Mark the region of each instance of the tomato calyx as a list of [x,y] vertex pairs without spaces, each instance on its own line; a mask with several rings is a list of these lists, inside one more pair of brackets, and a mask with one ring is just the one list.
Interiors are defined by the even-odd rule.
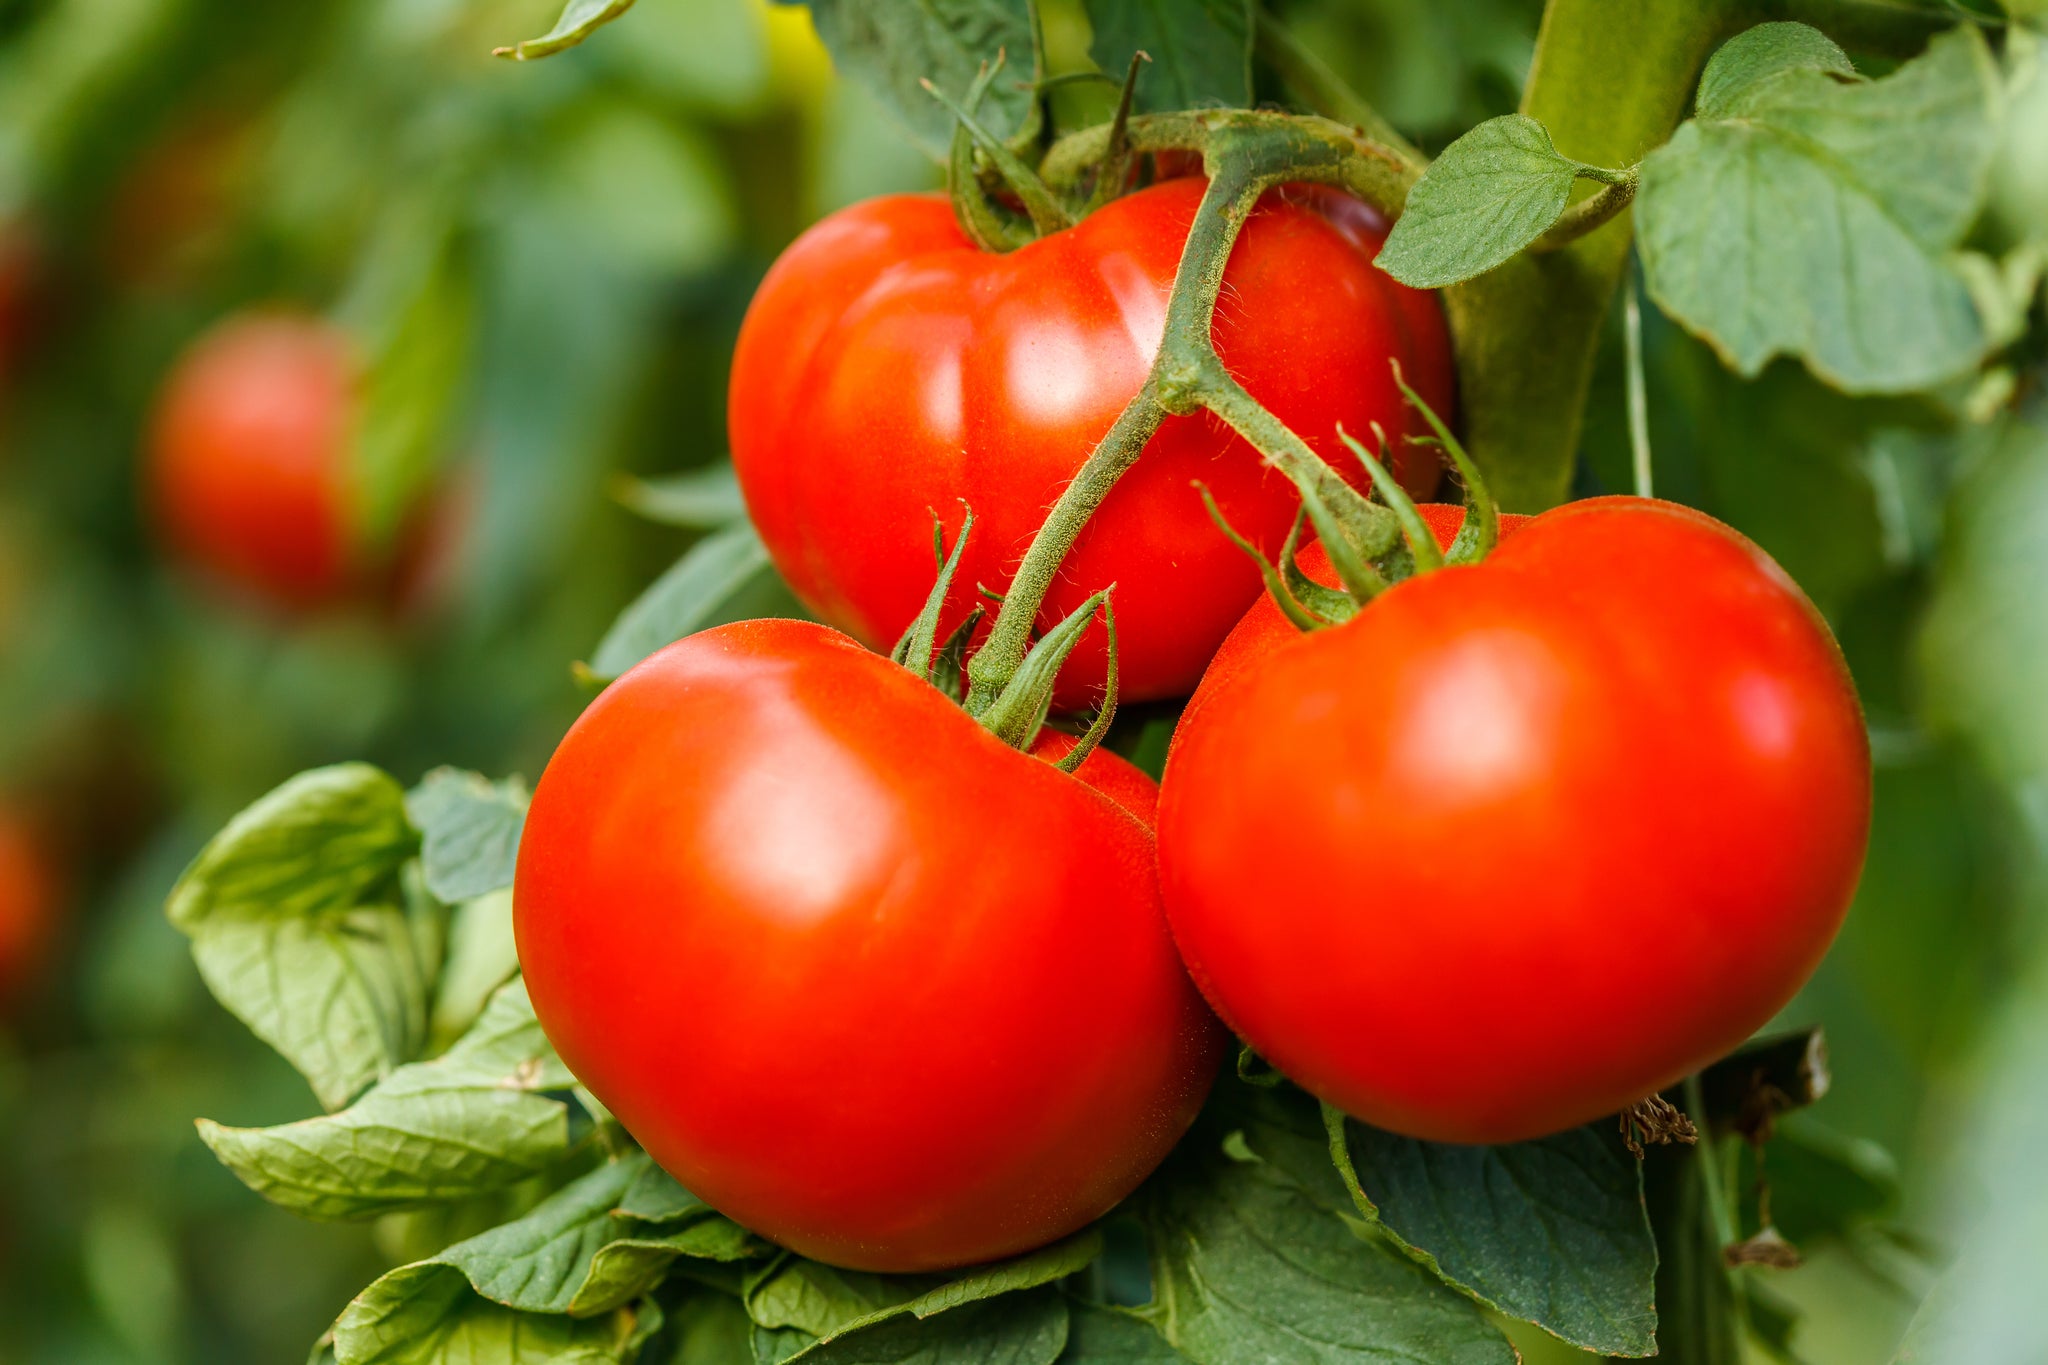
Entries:
[[[1206,487],[1196,484],[1212,520],[1226,537],[1257,564],[1267,591],[1287,620],[1304,633],[1341,624],[1394,583],[1450,565],[1479,563],[1493,549],[1499,538],[1499,510],[1474,462],[1438,414],[1409,386],[1397,360],[1391,362],[1397,387],[1435,434],[1410,441],[1436,446],[1456,471],[1465,489],[1466,518],[1450,547],[1442,549],[1412,499],[1390,473],[1389,439],[1377,422],[1372,426],[1379,456],[1340,426],[1337,435],[1370,475],[1371,495],[1358,492],[1311,450],[1306,460],[1282,467],[1301,493],[1302,507],[1276,561],[1271,560],[1230,525]],[[1313,525],[1342,587],[1335,589],[1317,582],[1302,571],[1297,560],[1305,527]]]
[[[1106,736],[1117,710],[1119,681],[1116,624],[1111,585],[1095,593],[1034,644],[1008,682],[973,718],[1008,746],[1029,753],[1049,716],[1059,674],[1099,611],[1103,617],[1108,643],[1104,697],[1087,729],[1054,766],[1067,773],[1075,772]],[[934,517],[934,551],[938,564],[937,580],[918,616],[891,652],[891,659],[956,702],[964,704],[965,660],[975,633],[987,613],[976,606],[942,643],[938,639],[939,624],[975,520],[970,507],[949,554],[944,547],[942,525]]]

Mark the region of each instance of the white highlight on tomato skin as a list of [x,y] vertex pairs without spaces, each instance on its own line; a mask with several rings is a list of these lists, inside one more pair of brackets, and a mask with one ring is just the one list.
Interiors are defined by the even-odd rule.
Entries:
[[1394,711],[1410,719],[1394,739],[1389,757],[1392,770],[1415,774],[1422,788],[1445,802],[1485,801],[1511,792],[1541,777],[1547,766],[1549,718],[1563,698],[1555,659],[1541,640],[1515,630],[1496,630],[1464,636],[1435,654],[1428,669],[1407,670],[1403,679],[1415,696],[1389,698]]
[[728,894],[795,928],[817,922],[847,902],[847,889],[877,886],[893,867],[901,843],[890,795],[863,766],[849,759],[842,748],[792,708],[768,721],[778,753],[774,762],[749,765],[727,787],[712,814],[701,845],[712,862],[710,879]]
[[1729,689],[1728,699],[1741,731],[1757,753],[1770,757],[1781,757],[1790,753],[1797,739],[1799,720],[1795,700],[1769,675],[1751,672],[1736,678]]

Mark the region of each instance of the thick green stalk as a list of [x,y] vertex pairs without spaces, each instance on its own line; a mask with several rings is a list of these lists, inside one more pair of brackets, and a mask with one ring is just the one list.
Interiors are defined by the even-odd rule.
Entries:
[[[1568,488],[1597,346],[1629,250],[1632,216],[1626,212],[1559,250],[1521,256],[1499,269],[1445,292],[1456,343],[1467,445],[1504,509],[1537,512],[1564,499]],[[1741,0],[1549,0],[1521,110],[1545,123],[1562,155],[1614,170],[1634,165],[1669,136],[1686,111],[1698,72],[1715,43],[1731,32],[1750,7]]]

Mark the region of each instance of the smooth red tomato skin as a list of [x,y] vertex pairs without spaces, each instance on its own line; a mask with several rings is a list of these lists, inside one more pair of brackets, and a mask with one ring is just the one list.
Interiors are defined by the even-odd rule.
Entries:
[[346,339],[330,325],[311,317],[282,313],[239,315],[210,332],[185,353],[166,381],[151,428],[148,457],[149,494],[155,519],[166,542],[180,558],[217,578],[287,607],[307,607],[333,600],[350,588],[353,567],[348,458],[354,407],[354,369]]
[[1482,566],[1448,569],[1399,584],[1345,625],[1287,641],[1198,695],[1169,759],[1160,812],[1161,880],[1178,941],[1196,978],[1223,1018],[1284,1073],[1350,1114],[1394,1131],[1438,1141],[1493,1143],[1526,1139],[1614,1113],[1733,1049],[1791,999],[1833,940],[1859,876],[1870,823],[1870,758],[1859,706],[1842,658],[1812,605],[1760,550],[1711,518],[1668,504],[1609,497],[1570,505],[1529,521]]
[[[978,518],[960,581],[1001,590],[1053,501],[1140,386],[1161,338],[1166,297],[1205,182],[1186,177],[1139,190],[1064,231],[1003,256],[980,252],[961,234],[943,197],[905,194],[872,200],[828,217],[791,247],[765,278],[739,336],[728,409],[735,463],[754,519],[785,578],[815,611],[876,649],[890,646],[913,617],[933,585],[932,515],[956,531],[964,499]],[[1336,439],[1337,424],[1365,438],[1375,419],[1392,434],[1418,429],[1392,382],[1390,356],[1441,413],[1454,400],[1448,336],[1435,298],[1401,287],[1370,264],[1383,232],[1362,205],[1308,186],[1273,194],[1251,218],[1233,254],[1213,332],[1221,357],[1246,388],[1341,469],[1358,465]],[[1050,627],[1096,589],[1116,584],[1124,696],[1134,700],[1187,693],[1223,635],[1260,590],[1255,570],[1212,524],[1191,481],[1203,480],[1237,528],[1270,549],[1283,538],[1299,502],[1289,482],[1207,414],[1168,419],[1077,541],[1041,618]],[[1092,701],[1105,666],[1101,638],[1090,638],[1070,666],[1063,702]],[[1420,494],[1436,484],[1437,466],[1423,449],[1397,445],[1395,474]]]
[[[987,1261],[1052,1241],[1108,1211],[1160,1161],[1196,1115],[1221,1054],[1222,1034],[1181,967],[1158,902],[1151,830],[1112,799],[995,740],[934,689],[832,629],[803,622],[754,621],[702,633],[662,651],[609,687],[570,731],[538,785],[522,840],[515,891],[518,951],[539,1019],[567,1064],[669,1172],[735,1220],[807,1256],[855,1268],[913,1272]],[[1080,770],[1109,786],[1145,780],[1116,756],[1098,751]]]

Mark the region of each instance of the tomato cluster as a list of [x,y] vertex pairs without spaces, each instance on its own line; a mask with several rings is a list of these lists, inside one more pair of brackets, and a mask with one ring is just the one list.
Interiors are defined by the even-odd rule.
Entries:
[[[669,1172],[734,1219],[800,1252],[853,1268],[923,1271],[1015,1253],[1081,1227],[1131,1192],[1193,1121],[1225,1048],[1219,1017],[1290,1078],[1357,1117],[1424,1139],[1490,1143],[1532,1137],[1628,1108],[1741,1042],[1797,991],[1836,931],[1860,868],[1869,816],[1869,756],[1855,692],[1825,624],[1757,547],[1702,514],[1645,499],[1599,499],[1503,523],[1492,554],[1397,581],[1338,623],[1303,634],[1275,607],[1188,485],[1198,475],[1252,542],[1270,552],[1295,520],[1299,496],[1231,432],[1203,416],[1170,419],[1087,528],[1045,605],[1044,627],[1113,580],[1129,694],[1188,695],[1162,786],[1103,749],[1065,773],[1074,738],[1051,729],[1020,753],[912,668],[881,656],[932,591],[931,518],[968,502],[989,533],[969,547],[938,638],[964,618],[978,584],[997,594],[1052,500],[1142,381],[1201,181],[1158,183],[1004,257],[977,252],[936,199],[886,198],[828,218],[774,267],[745,325],[733,378],[734,453],[751,512],[784,574],[828,625],[755,620],[672,644],[611,685],[569,731],[533,795],[514,895],[519,954],[538,1016],[567,1064]],[[1450,364],[1437,305],[1378,276],[1365,211],[1326,191],[1284,191],[1258,208],[1231,258],[1213,338],[1232,375],[1344,469],[1336,428],[1409,430],[1390,361],[1400,361],[1429,407],[1448,409]],[[1069,661],[1067,692],[1089,692],[1105,666],[1100,646]],[[1425,491],[1436,472],[1397,440],[1396,480]],[[1449,548],[1465,513],[1429,506],[1428,531]],[[1330,559],[1311,543],[1298,566],[1333,587]]]

